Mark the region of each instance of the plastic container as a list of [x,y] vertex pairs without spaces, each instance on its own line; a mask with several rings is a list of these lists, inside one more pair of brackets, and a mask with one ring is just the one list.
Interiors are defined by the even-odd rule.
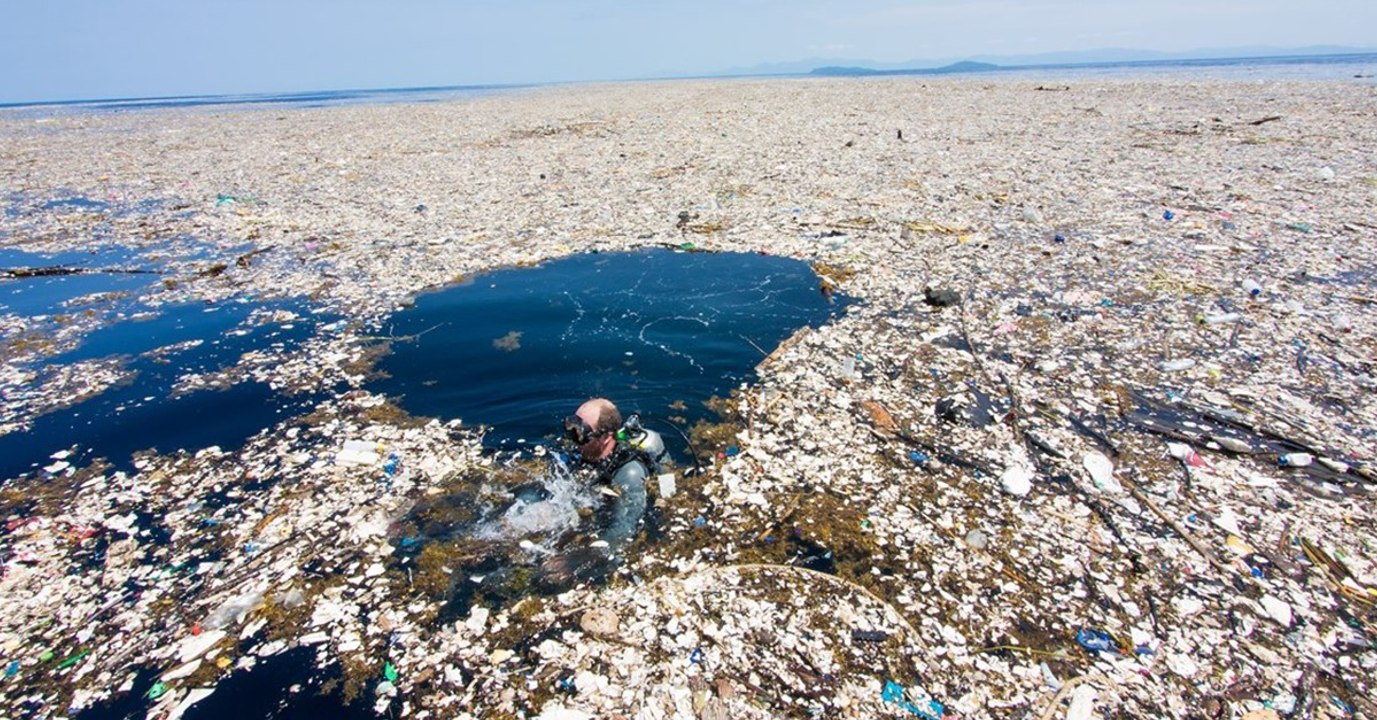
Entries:
[[1199,318],[1199,322],[1206,325],[1214,325],[1235,323],[1241,320],[1242,316],[1241,313],[1233,312],[1228,313],[1202,314]]
[[260,592],[251,591],[229,599],[210,613],[201,625],[206,630],[217,630],[238,622],[243,616],[262,602],[263,597]]
[[1257,282],[1251,279],[1245,279],[1241,281],[1241,285],[1245,292],[1247,292],[1250,297],[1259,297],[1263,289]]
[[1310,453],[1290,453],[1280,456],[1278,460],[1279,464],[1284,467],[1305,467],[1313,464],[1314,458]]

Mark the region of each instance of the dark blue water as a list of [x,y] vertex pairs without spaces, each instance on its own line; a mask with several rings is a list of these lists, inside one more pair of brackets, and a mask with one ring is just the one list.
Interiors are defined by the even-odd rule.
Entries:
[[[7,312],[26,316],[80,312],[95,307],[106,311],[123,299],[160,282],[159,264],[141,256],[138,251],[123,246],[107,246],[98,250],[40,254],[10,249],[0,249],[0,269],[64,267],[89,271],[84,274],[18,278],[0,278],[0,313]],[[149,272],[101,272],[104,270],[132,270]]]
[[420,297],[413,308],[393,316],[390,329],[394,336],[417,336],[397,343],[379,368],[392,376],[372,388],[398,398],[402,407],[415,414],[490,426],[489,441],[535,441],[558,432],[561,420],[589,396],[608,396],[626,413],[636,411],[653,420],[679,416],[691,423],[708,415],[702,403],[713,395],[723,396],[754,377],[753,369],[778,343],[803,326],[819,326],[843,311],[846,300],[830,301],[819,292],[819,279],[804,261],[742,253],[680,253],[664,250],[575,255],[530,269],[509,269],[480,276],[469,283]]
[[[50,365],[99,358],[119,358],[134,376],[128,383],[111,387],[81,403],[36,417],[29,430],[0,436],[0,478],[16,477],[51,462],[48,456],[59,450],[76,448],[76,455],[67,460],[78,467],[100,456],[121,469],[130,469],[132,453],[150,448],[164,453],[180,449],[193,451],[214,445],[232,451],[257,432],[289,416],[307,410],[317,397],[282,397],[266,385],[244,379],[225,389],[211,389],[173,395],[175,382],[186,373],[213,371],[233,365],[246,352],[276,344],[294,346],[314,334],[316,320],[301,319],[287,325],[245,323],[250,311],[264,305],[245,303],[220,308],[192,305],[169,308],[148,321],[126,321],[97,330],[79,347],[46,363]],[[188,340],[202,340],[199,346],[168,348]]]
[[[183,717],[187,720],[212,720],[250,718],[331,718],[337,720],[376,720],[379,716],[372,710],[373,690],[383,674],[380,666],[377,680],[368,684],[365,696],[352,704],[344,703],[339,690],[327,691],[326,685],[340,676],[338,669],[322,672],[316,670],[313,648],[298,648],[261,660],[251,669],[234,671],[217,684],[213,694],[188,709]],[[158,676],[153,670],[139,672],[131,692],[76,714],[77,720],[98,720],[114,718],[144,718],[154,703],[146,698]]]
[[[282,398],[265,385],[248,381],[235,382],[227,389],[173,394],[179,378],[188,373],[217,371],[235,364],[245,351],[294,345],[313,334],[316,322],[301,303],[263,303],[243,297],[230,302],[170,305],[160,302],[161,283],[173,262],[235,257],[243,248],[223,248],[183,234],[132,245],[101,243],[97,225],[87,248],[42,254],[14,247],[0,248],[0,269],[68,268],[79,274],[0,278],[0,314],[8,316],[3,339],[16,357],[56,337],[62,337],[60,352],[24,360],[19,366],[38,375],[34,382],[6,393],[7,410],[18,408],[34,393],[43,391],[48,380],[78,362],[94,361],[123,370],[123,380],[67,407],[52,409],[55,401],[72,401],[65,397],[40,399],[36,409],[49,409],[45,415],[16,417],[32,422],[27,430],[0,435],[0,480],[36,472],[58,450],[74,450],[71,462],[78,466],[103,457],[122,470],[131,468],[131,455],[138,450],[198,450],[215,444],[229,450],[288,413],[297,411],[312,398]],[[108,217],[139,216],[191,206],[175,198],[111,198],[101,201],[62,188],[49,193],[11,192],[2,197],[7,228],[56,215],[76,213]],[[287,324],[264,323],[256,312],[292,309],[303,319]]]

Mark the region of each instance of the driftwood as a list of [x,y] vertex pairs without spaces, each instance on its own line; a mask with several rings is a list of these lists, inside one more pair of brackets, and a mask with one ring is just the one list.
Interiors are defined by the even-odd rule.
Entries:
[[796,345],[811,333],[811,328],[805,327],[794,334],[782,342],[774,351],[770,353],[759,363],[755,367],[756,372],[759,373],[766,367],[775,361],[780,356]]
[[63,266],[51,266],[47,267],[25,268],[0,268],[0,279],[17,279],[94,274],[161,274],[162,271],[143,269],[103,268],[90,268]]
[[1121,478],[1121,483],[1132,495],[1136,499],[1144,505],[1183,539],[1217,570],[1226,576],[1235,575],[1235,571],[1221,561],[1192,534],[1175,520],[1168,515],[1137,487],[1137,483],[1126,478]]

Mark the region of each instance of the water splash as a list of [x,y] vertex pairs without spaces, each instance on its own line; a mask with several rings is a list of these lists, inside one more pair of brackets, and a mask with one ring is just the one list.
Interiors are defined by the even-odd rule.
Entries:
[[[595,507],[597,499],[585,473],[569,465],[561,455],[554,455],[547,467],[546,473],[533,482],[518,489],[515,502],[498,516],[481,523],[474,532],[474,537],[483,540],[525,540],[529,542],[522,548],[541,554],[552,552],[561,535],[578,527],[581,518],[580,510]],[[540,538],[540,542],[535,542],[534,537]]]

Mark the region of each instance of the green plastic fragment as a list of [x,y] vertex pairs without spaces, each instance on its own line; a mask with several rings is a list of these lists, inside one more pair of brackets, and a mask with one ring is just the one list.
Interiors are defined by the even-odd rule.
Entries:
[[83,651],[75,655],[64,660],[57,665],[57,669],[61,670],[75,665],[82,659],[89,654],[90,650],[83,650]]
[[159,681],[160,682],[155,682],[146,694],[149,699],[156,700],[168,691],[168,687],[163,682]]
[[51,650],[48,650],[41,653],[38,659],[41,662],[46,662],[50,661],[55,657],[55,653]]
[[695,243],[691,242],[684,242],[679,245],[679,249],[687,251],[695,249]]
[[390,661],[385,663],[384,672],[384,678],[389,682],[394,682],[399,678],[399,673],[393,664]]

